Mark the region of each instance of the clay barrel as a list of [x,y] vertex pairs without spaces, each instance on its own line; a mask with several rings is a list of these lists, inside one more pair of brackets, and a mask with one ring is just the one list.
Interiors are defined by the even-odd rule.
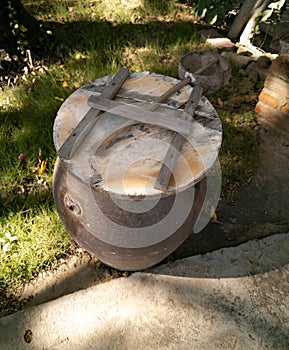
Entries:
[[[55,203],[60,217],[67,230],[77,243],[106,264],[122,270],[139,270],[152,266],[165,258],[181,245],[193,230],[202,209],[206,190],[206,174],[217,159],[222,137],[221,123],[215,110],[205,97],[201,98],[192,121],[183,124],[183,109],[193,88],[187,85],[178,91],[161,104],[154,103],[157,99],[179,81],[170,77],[146,72],[130,74],[111,103],[104,100],[111,108],[98,116],[95,122],[87,126],[89,132],[85,132],[85,136],[77,146],[70,159],[58,159],[54,172],[53,188]],[[101,96],[103,90],[114,76],[105,76],[83,86],[72,94],[63,104],[59,110],[55,120],[53,134],[57,152],[90,108],[88,100]],[[163,192],[155,188],[156,180],[172,139],[172,134],[177,131],[183,134],[184,142],[167,189]]]

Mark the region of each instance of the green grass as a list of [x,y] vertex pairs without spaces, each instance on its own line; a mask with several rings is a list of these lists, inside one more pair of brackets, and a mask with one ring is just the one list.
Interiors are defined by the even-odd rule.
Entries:
[[223,131],[223,142],[220,154],[220,158],[222,167],[222,174],[223,188],[222,192],[224,197],[231,198],[236,192],[240,186],[247,185],[250,181],[257,166],[259,158],[258,148],[256,142],[256,133],[255,129],[256,123],[254,112],[229,112],[219,112],[219,115],[222,121]]
[[[6,88],[0,92],[0,239],[0,287],[5,288],[30,279],[57,258],[70,253],[72,243],[57,214],[52,200],[52,177],[54,164],[57,157],[52,140],[52,129],[55,116],[61,104],[72,92],[83,84],[102,76],[114,73],[122,66],[127,66],[132,71],[142,71],[146,70],[177,77],[178,61],[183,54],[191,50],[205,48],[197,38],[195,25],[189,9],[175,7],[177,2],[171,1],[143,0],[127,0],[127,7],[117,0],[89,1],[54,1],[22,0],[29,12],[45,22],[46,27],[51,31],[53,36],[52,49],[57,52],[57,57],[49,57],[36,64],[34,75],[28,76],[15,87]],[[225,190],[246,182],[255,163],[255,159],[249,150],[254,143],[254,134],[251,130],[254,123],[250,114],[220,114],[224,124],[224,141],[220,160],[223,165]],[[39,174],[39,150],[41,150],[41,160],[47,159],[47,167],[44,173]],[[27,157],[20,162],[17,158],[20,153],[24,153]],[[8,233],[18,238],[10,242]]]
[[[56,75],[49,73],[41,73],[16,87],[5,90],[0,93],[2,104],[0,119],[0,190],[1,194],[0,201],[0,237],[3,241],[0,247],[0,286],[6,287],[25,280],[29,280],[43,268],[58,257],[68,252],[71,242],[60,221],[54,207],[51,190],[53,167],[56,157],[52,139],[52,128],[55,115],[61,103],[61,99],[65,98],[70,93],[61,88]],[[42,159],[48,159],[46,171],[42,174],[38,173],[40,149],[42,154]],[[10,241],[6,237],[8,232],[18,238],[9,245],[9,249],[5,252],[4,245]],[[26,154],[26,158],[21,161],[17,160],[20,153]],[[9,99],[9,104],[2,103]]]
[[9,240],[4,235],[11,234],[11,236],[15,236],[15,240],[10,243],[7,252],[0,251],[1,273],[1,283],[5,285],[13,285],[20,281],[32,279],[35,275],[54,261],[65,254],[70,243],[70,239],[59,220],[55,209],[48,204],[36,206],[32,209],[16,213],[11,213],[5,218],[1,218],[0,223],[0,229],[8,244]]
[[[259,158],[259,153],[257,145],[257,128],[256,117],[254,111],[254,107],[257,100],[260,88],[256,87],[254,82],[247,79],[245,80],[240,76],[237,70],[233,66],[232,71],[232,77],[227,85],[212,95],[208,97],[216,107],[219,116],[222,122],[223,132],[223,140],[220,155],[220,160],[222,168],[222,196],[230,201],[239,188],[249,183],[258,164]],[[222,107],[216,102],[219,100]]]

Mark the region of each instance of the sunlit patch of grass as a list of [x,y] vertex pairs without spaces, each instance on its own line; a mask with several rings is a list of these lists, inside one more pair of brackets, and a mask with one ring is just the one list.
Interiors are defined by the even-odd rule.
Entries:
[[23,0],[23,2],[31,14],[32,14],[38,19],[45,21],[55,21],[61,23],[76,21],[108,21],[112,23],[146,23],[152,20],[163,21],[177,20],[178,19],[185,20],[195,18],[192,14],[190,8],[180,4],[174,0],[98,0],[82,1],[60,0],[53,2],[53,7],[49,1],[29,0]]
[[42,269],[46,267],[57,258],[65,255],[71,243],[71,241],[59,219],[55,209],[46,205],[41,207],[37,207],[23,212],[13,213],[7,216],[0,218],[0,238],[5,237],[5,233],[9,232],[16,239],[11,242],[7,251],[0,250],[0,287],[14,284],[22,280],[30,280]]
[[175,9],[175,2],[172,0],[142,0],[142,3],[144,11],[148,14],[154,13],[162,16],[173,13],[173,12]]
[[172,40],[172,43],[163,44],[163,40],[161,37],[157,38],[153,44],[148,41],[145,46],[137,47],[132,44],[125,47],[122,56],[121,64],[128,67],[133,71],[137,71],[137,72],[146,70],[157,73],[172,76],[178,78],[178,66],[180,57],[189,51],[206,49],[206,45],[200,42],[195,32],[191,32],[191,36],[189,40],[187,40],[176,38],[176,41]]

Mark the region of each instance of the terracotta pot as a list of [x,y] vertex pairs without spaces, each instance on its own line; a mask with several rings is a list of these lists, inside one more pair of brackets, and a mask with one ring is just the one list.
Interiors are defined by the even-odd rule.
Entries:
[[[109,112],[103,113],[74,153],[71,159],[59,159],[55,165],[53,187],[54,199],[60,218],[68,231],[77,243],[106,264],[121,270],[140,270],[157,264],[178,248],[192,232],[203,207],[206,193],[206,174],[217,158],[221,142],[221,124],[217,114],[206,98],[202,97],[195,116],[200,121],[192,120],[192,130],[187,137],[173,172],[173,176],[166,191],[160,191],[153,187],[172,136],[172,130],[151,124],[137,123],[123,129],[124,118]],[[97,80],[80,88],[69,97],[60,108],[54,124],[54,139],[57,152],[65,140],[88,110],[87,101],[92,94],[99,95],[104,87],[113,78],[109,76]],[[146,106],[151,107],[148,101],[162,94],[178,81],[172,78],[145,72],[132,74],[119,91],[116,100],[125,103],[132,103],[139,108],[140,114]],[[173,115],[187,100],[192,88],[187,85],[161,105],[159,111]],[[138,105],[139,101],[146,104]]]

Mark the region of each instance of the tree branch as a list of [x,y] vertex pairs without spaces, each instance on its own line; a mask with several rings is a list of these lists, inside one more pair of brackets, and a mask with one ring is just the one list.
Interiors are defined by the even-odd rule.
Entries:
[[247,41],[256,23],[256,19],[266,8],[271,0],[245,0],[241,8],[232,25],[228,34],[228,37],[233,40],[237,40],[241,35],[243,42]]

